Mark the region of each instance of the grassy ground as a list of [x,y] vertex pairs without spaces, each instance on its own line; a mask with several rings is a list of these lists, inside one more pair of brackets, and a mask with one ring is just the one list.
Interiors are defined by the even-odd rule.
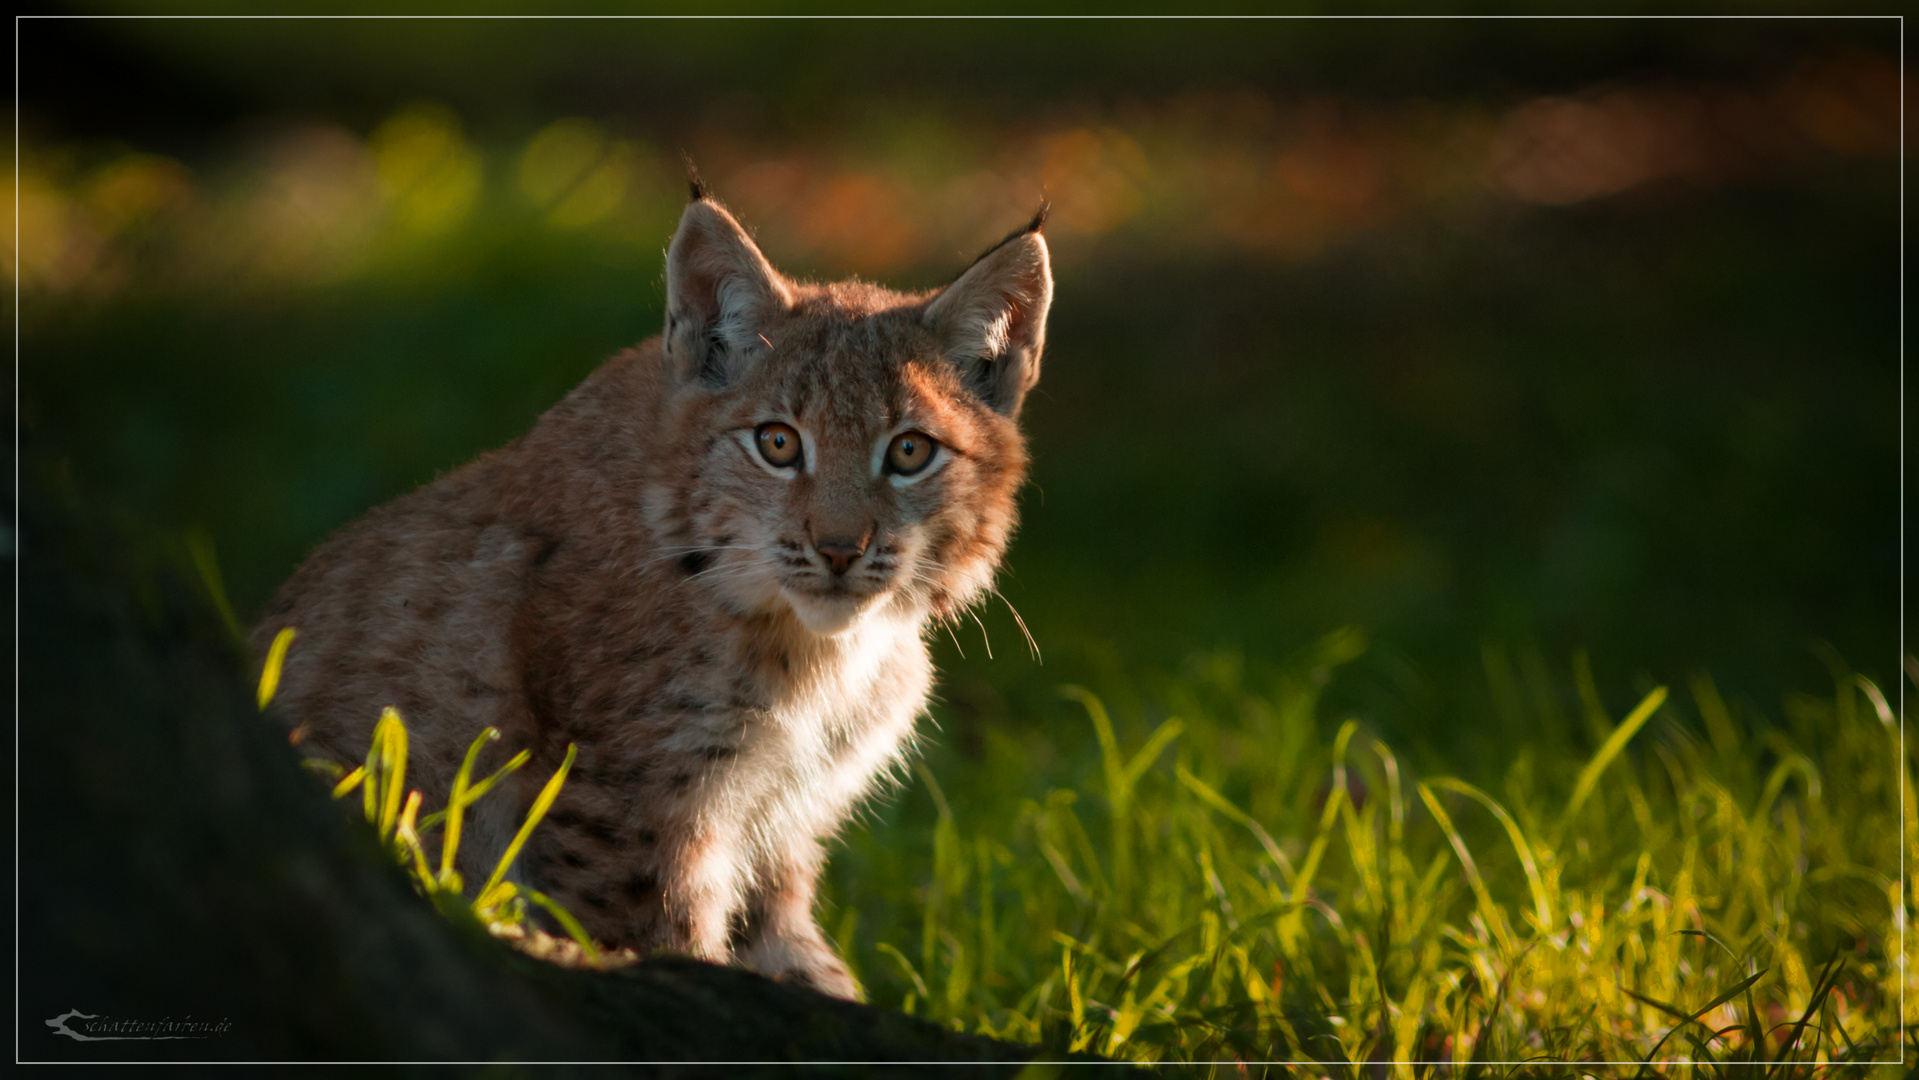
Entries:
[[[1056,735],[1031,725],[986,730],[979,766],[937,752],[917,763],[907,798],[856,829],[830,871],[826,908],[842,953],[875,1002],[970,1033],[1041,1045],[1041,1055],[1084,1052],[1234,1075],[1391,1069],[1398,1075],[1506,1073],[1782,1076],[1898,1069],[1907,1048],[1905,844],[1914,842],[1902,726],[1881,688],[1831,655],[1832,695],[1788,697],[1783,728],[1729,710],[1709,675],[1694,676],[1683,707],[1660,685],[1619,718],[1600,701],[1585,656],[1575,659],[1579,720],[1596,751],[1568,755],[1570,719],[1545,683],[1513,706],[1538,735],[1517,748],[1493,792],[1453,775],[1422,776],[1353,718],[1322,737],[1323,689],[1368,643],[1351,628],[1329,635],[1254,690],[1238,657],[1212,656],[1161,690],[1172,713],[1124,744],[1104,701],[1082,686],[1058,693],[1085,720]],[[547,784],[497,868],[469,901],[452,866],[463,810],[498,782],[469,775],[485,732],[456,779],[448,812],[417,819],[422,793],[407,791],[405,726],[389,708],[362,769],[309,760],[343,798],[354,794],[423,897],[469,914],[534,955],[569,966],[620,967],[634,955],[603,956],[564,907],[504,880],[515,854],[564,783],[572,753]],[[258,700],[272,699],[288,630],[266,659]],[[446,836],[437,873],[418,839],[436,829]],[[570,941],[527,920],[536,905]]]
[[[1516,706],[1535,729],[1493,784],[1417,772],[1353,718],[1323,737],[1323,688],[1367,647],[1362,633],[1333,633],[1253,689],[1236,657],[1212,657],[1161,691],[1171,710],[1139,739],[1123,739],[1102,699],[1078,685],[1059,688],[1076,721],[1057,734],[1029,725],[987,730],[980,766],[937,752],[918,764],[906,798],[853,830],[828,875],[827,923],[873,1002],[974,1034],[1041,1045],[1041,1055],[1086,1052],[1219,1074],[1454,1074],[1791,1076],[1901,1069],[1907,1003],[1904,862],[1914,835],[1900,722],[1880,687],[1832,658],[1832,694],[1787,698],[1783,727],[1729,710],[1709,676],[1695,676],[1679,701],[1662,685],[1617,717],[1599,700],[1584,656],[1575,661],[1579,720],[1596,751],[1566,754],[1572,722],[1546,687]],[[362,770],[329,766],[336,798],[355,794],[424,897],[471,913],[536,956],[573,966],[622,966],[632,954],[604,959],[568,912],[533,890],[521,899],[503,875],[566,777],[562,765],[476,900],[466,901],[448,855],[435,873],[417,837],[437,828],[457,847],[461,810],[495,783],[460,772],[448,814],[415,820],[421,793],[406,794],[406,731],[389,709]],[[534,904],[573,940],[545,934],[526,919]],[[268,659],[259,699],[272,697],[278,650]]]
[[1627,1072],[1647,1061],[1667,1075],[1798,1075],[1807,1065],[1900,1059],[1902,852],[1900,733],[1883,691],[1834,661],[1830,694],[1788,698],[1783,717],[1732,714],[1705,675],[1615,711],[1598,700],[1582,658],[1572,674],[1586,693],[1571,711],[1547,694],[1516,703],[1536,733],[1480,784],[1411,768],[1360,723],[1324,712],[1322,690],[1366,644],[1349,630],[1329,636],[1255,685],[1232,657],[1211,657],[1160,690],[1119,732],[1099,697],[1072,686],[1043,723],[988,727],[978,765],[937,747],[898,805],[850,835],[831,868],[833,904],[824,917],[875,1000],[967,1030],[1147,1061],[1213,1062],[1206,1072],[1243,1076],[1218,1062],[1320,1061],[1306,1073],[1335,1075],[1369,1062],[1414,1062],[1413,1075],[1477,1062],[1539,1075]]

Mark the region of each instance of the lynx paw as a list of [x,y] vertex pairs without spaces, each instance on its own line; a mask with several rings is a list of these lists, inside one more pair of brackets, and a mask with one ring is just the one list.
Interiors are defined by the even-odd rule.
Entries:
[[737,958],[744,965],[777,981],[800,984],[828,995],[854,1001],[864,1001],[863,990],[831,947],[822,941],[794,941],[765,937],[756,942]]

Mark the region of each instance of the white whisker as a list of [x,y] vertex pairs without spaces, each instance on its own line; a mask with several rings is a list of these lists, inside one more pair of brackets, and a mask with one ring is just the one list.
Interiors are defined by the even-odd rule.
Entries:
[[976,612],[969,608],[966,613],[971,616],[980,629],[985,646],[988,660],[992,660],[993,656],[990,644],[990,640],[983,622],[979,617]]
[[962,646],[952,625],[948,620],[943,619],[938,622],[948,633],[962,659],[965,659],[965,654]]
[[1034,661],[1043,665],[1043,658],[1036,641],[1019,612],[996,587],[989,586],[989,591],[1005,604],[1025,638]]

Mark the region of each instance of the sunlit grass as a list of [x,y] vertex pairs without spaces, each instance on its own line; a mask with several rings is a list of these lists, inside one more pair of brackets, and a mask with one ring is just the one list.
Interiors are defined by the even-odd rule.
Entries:
[[[1547,760],[1535,746],[1517,745],[1495,791],[1450,776],[1413,776],[1390,747],[1348,719],[1320,736],[1319,693],[1329,673],[1364,646],[1355,634],[1332,635],[1263,694],[1193,679],[1168,691],[1168,716],[1133,746],[1120,739],[1098,696],[1068,687],[1091,735],[995,732],[979,772],[919,776],[937,816],[929,838],[883,822],[848,838],[862,865],[910,859],[902,896],[862,896],[838,918],[839,939],[875,1001],[966,1030],[1144,1061],[1229,1063],[1316,1062],[1305,1073],[1339,1075],[1370,1062],[1401,1075],[1528,1062],[1527,1075],[1633,1074],[1780,1076],[1901,1058],[1901,932],[1910,899],[1900,894],[1902,776],[1898,725],[1881,691],[1842,669],[1828,698],[1790,698],[1785,729],[1733,716],[1703,675],[1687,688],[1690,710],[1657,687],[1618,723],[1586,700],[1601,745],[1584,759]],[[990,775],[1049,761],[1043,797],[1005,797]]]
[[[636,960],[630,950],[610,953],[594,942],[571,913],[538,890],[517,885],[507,875],[529,836],[555,801],[576,758],[577,747],[569,743],[564,760],[538,794],[520,826],[483,885],[469,897],[462,877],[455,867],[466,810],[530,760],[531,752],[523,750],[478,783],[471,778],[481,749],[501,736],[496,728],[486,727],[470,746],[455,777],[445,808],[420,818],[423,792],[405,786],[409,737],[399,711],[388,706],[376,724],[364,764],[350,770],[332,761],[306,758],[308,768],[329,778],[336,801],[360,791],[364,815],[407,875],[415,890],[442,910],[467,913],[493,933],[542,958],[572,966],[613,968]],[[297,632],[291,627],[281,630],[269,648],[256,695],[263,711],[277,693],[285,655]],[[566,932],[570,940],[552,938],[529,920],[529,904],[538,907]],[[438,870],[432,867],[422,835],[441,828]]]
[[[1127,747],[1098,695],[1066,686],[1089,735],[1050,757],[1059,779],[1090,774],[1086,789],[1060,782],[1039,798],[991,799],[984,772],[945,778],[969,790],[963,822],[932,769],[917,772],[937,815],[929,838],[881,824],[848,839],[856,853],[904,867],[909,886],[841,914],[836,936],[874,1001],[960,1029],[1066,1050],[1253,1073],[1373,1069],[1411,1076],[1528,1067],[1528,1075],[1636,1074],[1778,1077],[1896,1067],[1904,1036],[1901,949],[1909,903],[1897,877],[1916,822],[1901,802],[1901,738],[1892,708],[1874,683],[1836,667],[1831,696],[1788,698],[1785,729],[1734,716],[1704,675],[1688,686],[1692,717],[1659,686],[1616,724],[1590,696],[1585,704],[1601,745],[1583,760],[1545,761],[1534,746],[1515,746],[1497,794],[1455,776],[1413,776],[1389,746],[1349,718],[1319,738],[1320,693],[1332,671],[1365,647],[1356,633],[1332,634],[1261,695],[1195,678],[1167,690],[1179,710]],[[359,791],[365,815],[423,896],[466,909],[496,933],[557,961],[600,967],[632,960],[605,956],[559,905],[506,879],[510,864],[563,785],[572,754],[548,782],[489,878],[469,901],[454,863],[465,810],[528,760],[525,752],[477,783],[471,771],[491,729],[468,750],[445,810],[420,819],[421,792],[406,790],[406,727],[389,708],[360,769],[332,767],[336,799]],[[539,906],[573,938],[549,938],[527,918]],[[1013,740],[996,752],[1024,762],[1050,760]],[[444,830],[437,870],[420,834]],[[274,692],[276,647],[262,675],[261,700]]]

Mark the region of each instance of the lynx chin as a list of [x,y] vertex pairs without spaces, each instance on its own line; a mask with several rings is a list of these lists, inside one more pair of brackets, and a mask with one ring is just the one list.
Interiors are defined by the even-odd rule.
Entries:
[[697,185],[666,253],[664,334],[611,358],[518,439],[360,518],[323,543],[278,591],[252,638],[261,652],[283,626],[298,627],[274,707],[309,753],[350,764],[363,758],[382,706],[398,706],[413,736],[408,784],[443,799],[469,743],[489,724],[504,733],[479,764],[486,771],[522,748],[535,758],[506,791],[479,802],[459,854],[467,881],[483,877],[570,742],[580,755],[561,796],[522,854],[515,873],[570,908],[596,938],[611,945],[678,950],[852,998],[861,993],[811,913],[826,841],[907,755],[934,676],[924,639],[930,626],[982,597],[1009,541],[1027,458],[1015,417],[1038,375],[1052,285],[1042,212],[942,289],[910,295],[855,281],[810,285],[776,272],[732,215]]

